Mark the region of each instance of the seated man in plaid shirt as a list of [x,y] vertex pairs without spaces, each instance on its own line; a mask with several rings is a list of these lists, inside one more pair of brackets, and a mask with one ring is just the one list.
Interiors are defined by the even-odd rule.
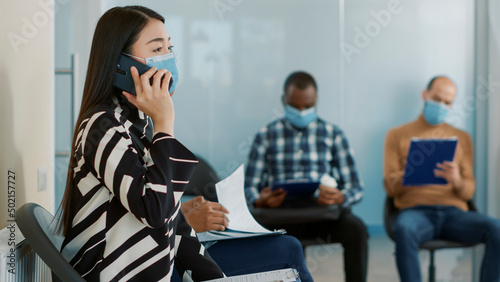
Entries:
[[317,87],[314,77],[304,72],[294,72],[287,77],[284,87],[283,103],[285,110],[285,116],[268,124],[257,133],[250,151],[245,180],[245,191],[248,204],[256,207],[275,208],[282,206],[285,201],[286,192],[282,190],[271,191],[270,187],[273,183],[296,179],[309,179],[317,182],[325,175],[336,180],[337,188],[317,189],[313,204],[322,205],[339,205],[342,209],[339,219],[292,225],[266,226],[271,229],[285,228],[288,234],[303,238],[312,238],[322,242],[331,243],[340,242],[344,249],[345,281],[366,281],[367,267],[367,242],[368,236],[365,224],[350,211],[350,206],[360,201],[363,194],[363,185],[356,169],[352,151],[344,134],[338,127],[319,118],[316,113]]

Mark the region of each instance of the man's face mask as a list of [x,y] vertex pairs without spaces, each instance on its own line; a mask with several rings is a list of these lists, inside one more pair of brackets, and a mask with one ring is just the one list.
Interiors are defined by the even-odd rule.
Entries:
[[449,106],[443,103],[438,102],[433,100],[426,100],[425,102],[423,114],[425,119],[428,124],[433,125],[437,125],[442,123],[445,119],[446,118],[449,111]]
[[317,117],[316,108],[314,107],[309,108],[302,111],[299,110],[287,104],[287,105],[284,106],[285,118],[294,126],[298,128],[305,128],[310,122],[314,121]]
[[175,89],[179,79],[179,73],[176,62],[175,57],[173,52],[169,52],[171,53],[147,58],[141,58],[127,54],[126,55],[137,59],[145,61],[146,65],[150,67],[155,67],[159,70],[162,69],[167,69],[171,73],[173,81],[169,89],[169,93],[172,94]]

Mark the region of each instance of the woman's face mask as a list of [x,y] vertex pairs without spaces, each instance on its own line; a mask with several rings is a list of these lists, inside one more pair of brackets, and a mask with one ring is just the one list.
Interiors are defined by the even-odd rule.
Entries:
[[175,89],[179,79],[179,73],[176,62],[175,57],[173,52],[162,55],[152,57],[144,58],[140,58],[129,54],[125,54],[125,55],[141,60],[145,61],[146,65],[150,67],[156,67],[158,70],[163,69],[167,69],[171,73],[172,77],[172,83],[169,89],[169,93],[172,94]]

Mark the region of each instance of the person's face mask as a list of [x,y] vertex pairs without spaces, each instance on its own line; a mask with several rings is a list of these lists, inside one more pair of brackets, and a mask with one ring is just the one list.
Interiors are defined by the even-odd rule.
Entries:
[[130,55],[131,54],[125,54],[134,58],[145,61],[146,65],[150,67],[156,67],[158,71],[159,69],[167,69],[171,73],[173,82],[169,89],[169,93],[172,94],[175,89],[179,79],[179,73],[176,62],[173,52],[162,55],[146,58],[145,59]]
[[449,106],[443,103],[437,102],[433,100],[426,100],[423,113],[425,119],[428,124],[433,125],[437,125],[442,123],[445,119],[446,118],[449,111]]
[[287,104],[287,105],[284,106],[285,118],[294,126],[300,128],[305,128],[310,122],[314,121],[317,117],[316,108],[314,107],[309,108],[302,111],[299,110]]

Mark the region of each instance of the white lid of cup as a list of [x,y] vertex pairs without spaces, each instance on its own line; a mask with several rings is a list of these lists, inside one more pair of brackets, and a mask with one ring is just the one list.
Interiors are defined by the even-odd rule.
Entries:
[[321,178],[320,180],[320,184],[325,186],[333,188],[337,188],[338,186],[338,184],[335,178],[334,178],[328,174],[324,174]]

